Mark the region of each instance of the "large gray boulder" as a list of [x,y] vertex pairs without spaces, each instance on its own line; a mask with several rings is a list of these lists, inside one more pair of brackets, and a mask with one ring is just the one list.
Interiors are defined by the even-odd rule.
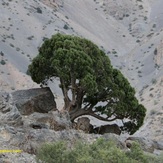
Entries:
[[37,88],[33,89],[23,90],[16,91],[11,94],[12,96],[12,100],[15,105],[18,109],[20,113],[20,114],[25,115],[29,115],[35,112],[43,113],[47,113],[52,110],[54,111],[57,110],[56,105],[56,101],[55,103],[54,97],[50,89],[51,88],[45,87],[47,88]]
[[110,124],[112,125],[107,124],[109,125],[105,125],[98,127],[97,126],[94,130],[94,132],[98,134],[113,133],[119,135],[121,134],[121,131],[118,125],[116,124]]

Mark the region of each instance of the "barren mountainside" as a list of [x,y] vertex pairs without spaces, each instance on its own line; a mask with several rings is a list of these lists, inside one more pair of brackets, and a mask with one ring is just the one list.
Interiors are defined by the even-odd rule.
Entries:
[[[137,96],[140,101],[147,109],[147,115],[144,125],[136,134],[159,140],[163,140],[163,104],[162,100],[163,96],[163,16],[162,8],[163,4],[163,0],[79,0],[22,0],[2,0],[0,3],[0,17],[1,21],[0,28],[0,70],[1,68],[0,82],[2,91],[10,91],[35,87],[39,86],[35,83],[33,83],[29,76],[26,75],[27,68],[33,57],[37,56],[38,49],[46,38],[50,38],[54,34],[58,32],[69,34],[77,35],[91,40],[104,50],[111,60],[113,66],[121,70],[128,79],[137,92]],[[53,89],[53,91],[57,96],[62,96],[57,86],[57,80]],[[59,98],[58,102],[59,102],[58,106],[61,106]]]

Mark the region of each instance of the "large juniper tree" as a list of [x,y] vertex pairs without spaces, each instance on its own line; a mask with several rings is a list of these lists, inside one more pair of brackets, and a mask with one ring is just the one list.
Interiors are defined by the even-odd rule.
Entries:
[[133,134],[143,123],[144,118],[146,110],[143,105],[139,104],[135,96],[135,90],[130,85],[128,81],[122,74],[119,70],[113,68],[108,57],[107,57],[103,51],[98,48],[95,44],[90,41],[86,39],[68,35],[57,34],[53,35],[51,39],[47,39],[39,49],[39,54],[33,60],[28,70],[33,80],[38,83],[45,84],[50,80],[57,78],[60,80],[60,87],[62,90],[64,98],[64,109],[68,110],[72,121],[76,118],[83,115],[90,115],[104,121],[113,121],[118,119],[122,121],[122,125],[121,129],[128,132],[128,133]]

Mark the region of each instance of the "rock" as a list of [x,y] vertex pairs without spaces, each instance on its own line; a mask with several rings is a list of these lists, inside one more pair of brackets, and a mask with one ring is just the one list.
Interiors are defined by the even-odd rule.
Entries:
[[152,140],[148,140],[148,139],[141,137],[131,137],[127,138],[125,142],[127,147],[130,148],[131,147],[133,142],[137,142],[139,144],[143,151],[151,153],[155,152],[154,151],[154,145]]
[[22,90],[16,91],[12,93],[12,98],[13,102],[18,109],[21,114],[24,115],[29,115],[33,113],[34,112],[46,113],[51,110],[57,110],[56,107],[56,102],[54,101],[54,97],[50,89],[51,88],[45,87],[47,88],[38,88],[26,90]]
[[27,128],[32,127],[30,128],[39,129],[45,128],[43,129],[49,129],[53,130],[58,131],[66,129],[70,129],[72,125],[70,119],[67,114],[66,112],[62,113],[58,111],[51,111],[50,113],[46,113],[42,114],[43,113],[38,113],[36,112],[28,116],[24,117],[24,127]]
[[154,148],[158,150],[163,150],[163,141],[153,141]]
[[22,117],[20,114],[20,113],[16,107],[11,105],[9,106],[7,106],[6,113],[3,112],[3,114],[1,114],[0,119],[0,123],[1,125],[6,124],[13,126],[19,126],[23,124]]
[[3,113],[5,113],[9,111],[9,106],[8,108],[9,100],[9,95],[10,97],[9,93],[3,92],[1,92],[0,95],[0,111]]
[[12,137],[7,145],[19,147],[21,149],[25,152],[32,154],[36,154],[38,149],[42,144],[47,143],[61,141],[65,141],[70,145],[68,146],[72,147],[73,143],[78,141],[79,139],[87,143],[90,143],[94,141],[98,138],[100,137],[100,135],[96,135],[86,134],[82,132],[75,130],[67,130],[57,131],[46,129],[29,129],[31,130],[26,130],[26,132],[25,133],[17,132],[17,134],[12,136]]
[[6,142],[4,141],[9,141],[11,137],[11,133],[4,127],[0,127],[0,141]]
[[79,117],[76,123],[74,121],[73,126],[73,128],[77,130],[82,130],[86,133],[90,133],[90,131],[91,131],[93,127],[90,123],[90,119],[87,117],[81,117],[80,119]]
[[112,125],[106,125],[98,127],[97,126],[94,130],[95,133],[101,134],[110,133],[114,133],[118,135],[122,134],[121,133],[121,131],[118,125],[114,124],[110,124]]
[[106,134],[102,135],[102,138],[106,139],[104,140],[113,141],[115,143],[118,148],[122,149],[126,149],[126,145],[122,139],[121,141],[122,138],[118,135],[110,133],[104,133]]

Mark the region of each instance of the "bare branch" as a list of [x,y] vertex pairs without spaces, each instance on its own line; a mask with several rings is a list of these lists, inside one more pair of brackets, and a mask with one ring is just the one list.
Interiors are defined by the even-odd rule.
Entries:
[[109,122],[113,121],[117,119],[117,117],[111,118],[113,119],[108,119],[101,116],[93,113],[94,112],[92,112],[88,114],[100,120]]

